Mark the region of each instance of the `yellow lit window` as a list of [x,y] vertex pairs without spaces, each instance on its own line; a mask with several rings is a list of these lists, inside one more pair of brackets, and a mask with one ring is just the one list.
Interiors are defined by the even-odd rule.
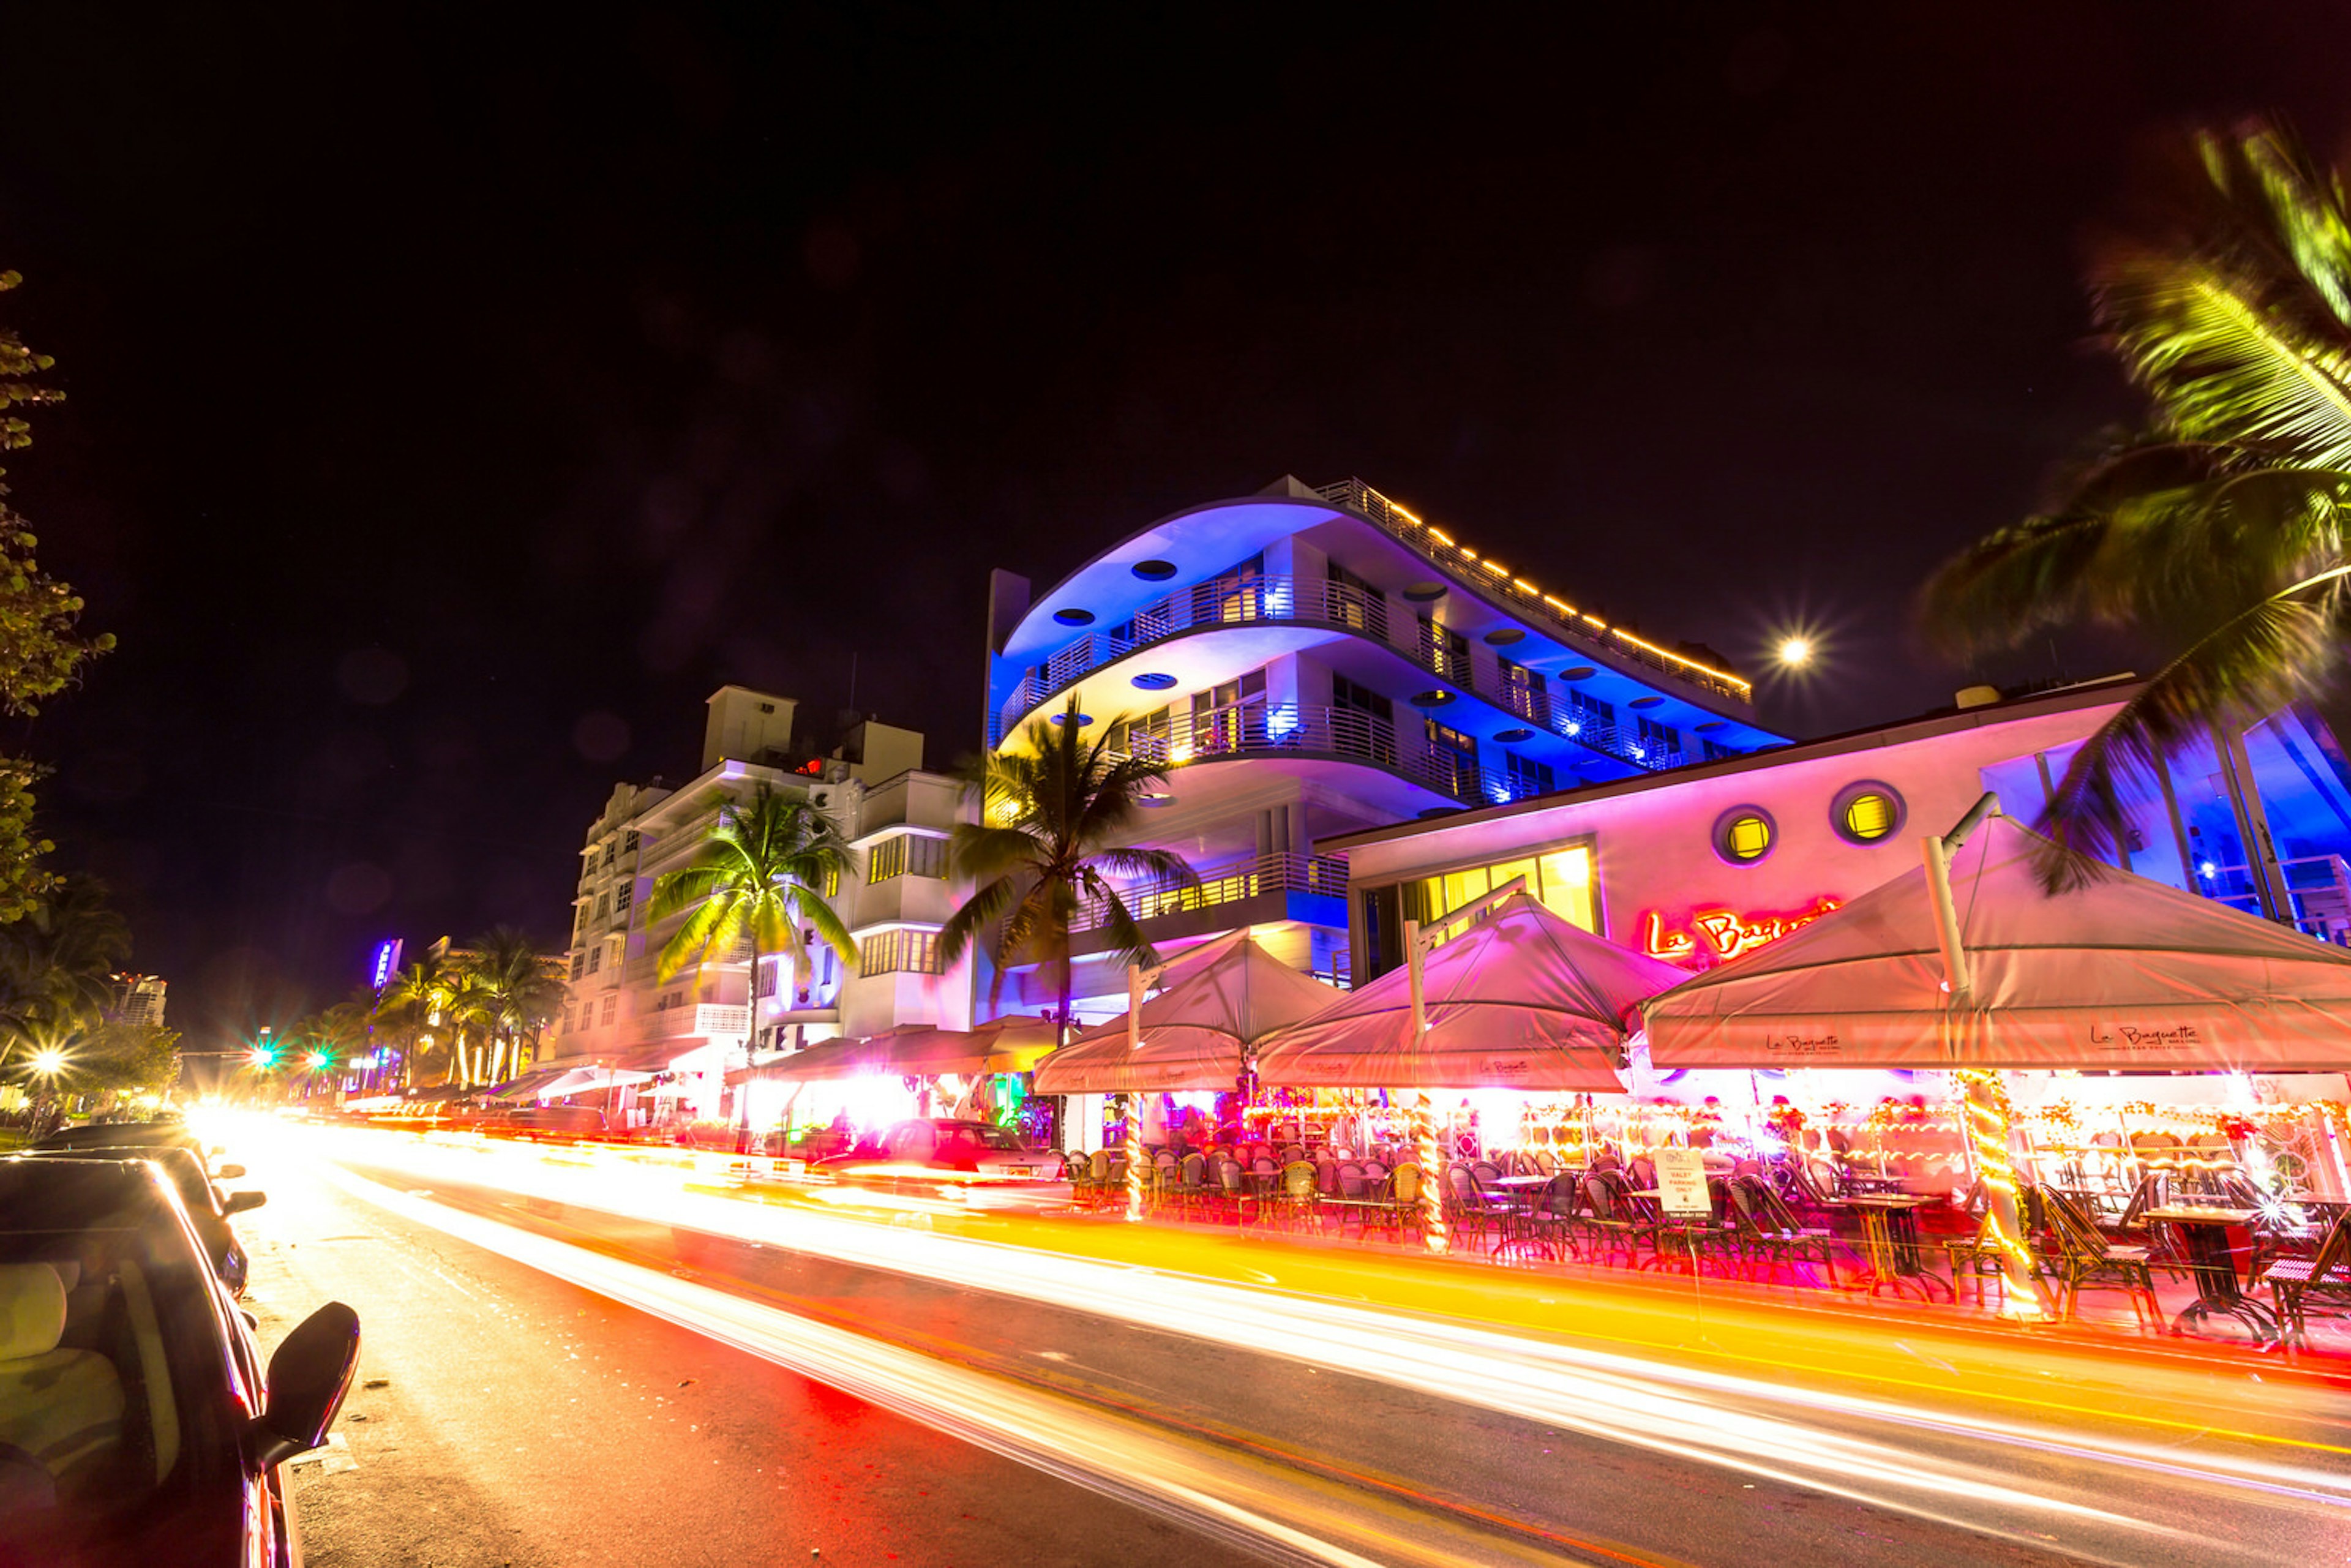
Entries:
[[1586,931],[1597,932],[1591,848],[1584,844],[1542,855],[1540,862],[1541,872],[1540,900],[1554,913]]
[[1730,858],[1743,862],[1758,860],[1771,848],[1771,834],[1770,825],[1760,816],[1747,815],[1736,819],[1729,827],[1724,837],[1724,848]]
[[1844,809],[1844,826],[1852,838],[1865,841],[1880,839],[1893,829],[1895,818],[1893,804],[1885,795],[1872,791],[1855,796]]

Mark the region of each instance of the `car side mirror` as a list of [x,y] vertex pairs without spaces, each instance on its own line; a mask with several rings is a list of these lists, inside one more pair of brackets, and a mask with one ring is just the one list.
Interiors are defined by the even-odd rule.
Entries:
[[246,1166],[235,1164],[220,1166],[215,1174],[219,1180],[232,1180],[244,1177],[247,1173]]
[[266,1193],[257,1190],[245,1190],[232,1193],[227,1196],[224,1204],[224,1214],[233,1215],[263,1207],[266,1201]]
[[265,1410],[249,1429],[249,1443],[255,1464],[263,1470],[322,1444],[353,1380],[360,1351],[360,1327],[357,1312],[346,1304],[329,1301],[295,1328],[272,1355],[268,1369],[268,1391]]

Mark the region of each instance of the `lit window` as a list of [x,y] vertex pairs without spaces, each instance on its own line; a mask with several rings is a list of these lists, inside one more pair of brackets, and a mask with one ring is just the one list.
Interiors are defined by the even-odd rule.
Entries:
[[1712,838],[1717,853],[1731,864],[1751,864],[1765,859],[1776,843],[1776,827],[1770,815],[1755,806],[1740,806],[1724,813],[1716,821]]
[[868,883],[877,883],[897,877],[904,873],[906,865],[906,841],[903,836],[883,841],[874,846],[869,855],[866,875]]
[[868,976],[889,973],[936,974],[941,972],[936,933],[901,928],[867,937],[860,945],[859,972]]
[[1577,844],[1531,858],[1454,872],[1407,885],[1407,892],[1416,892],[1417,918],[1433,922],[1519,877],[1524,879],[1526,890],[1553,913],[1586,931],[1597,931],[1592,846]]
[[1906,814],[1902,797],[1889,786],[1876,780],[1860,780],[1847,786],[1831,801],[1830,821],[1839,837],[1857,846],[1882,842],[1901,831]]

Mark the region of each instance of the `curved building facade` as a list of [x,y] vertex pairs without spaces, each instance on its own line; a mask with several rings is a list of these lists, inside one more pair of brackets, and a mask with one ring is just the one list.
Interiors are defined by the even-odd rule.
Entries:
[[[1349,972],[1345,864],[1313,852],[1320,839],[1644,775],[1782,743],[1756,722],[1748,684],[1699,650],[1667,648],[1626,632],[1353,479],[1316,488],[1286,477],[1259,495],[1187,508],[1123,539],[1040,595],[1021,579],[999,572],[992,594],[986,727],[991,747],[1019,746],[1027,725],[1060,715],[1071,699],[1117,750],[1165,760],[1171,770],[1135,841],[1181,852],[1202,878],[1199,889],[1135,887],[1128,900],[1163,949],[1247,925],[1303,968],[1344,980]],[[1081,970],[1080,994],[1123,1007],[1123,979]],[[1557,903],[1573,911],[1574,867],[1562,866]]]

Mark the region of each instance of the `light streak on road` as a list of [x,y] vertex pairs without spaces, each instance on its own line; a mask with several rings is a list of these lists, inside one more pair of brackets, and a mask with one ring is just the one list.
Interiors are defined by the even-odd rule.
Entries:
[[[2314,1462],[2283,1463],[2245,1444],[2156,1444],[2103,1432],[1906,1405],[1543,1339],[1383,1307],[1273,1291],[927,1230],[920,1201],[904,1199],[889,1223],[689,1190],[695,1173],[656,1157],[341,1132],[318,1147],[334,1158],[794,1249],[928,1281],[1018,1297],[1368,1378],[1683,1460],[1821,1492],[2044,1550],[2054,1544],[2086,1561],[2143,1562],[2190,1548],[2197,1562],[2270,1562],[2277,1531],[2325,1539],[2351,1526],[2351,1484]],[[485,1221],[490,1248],[543,1267],[584,1251]],[[2210,1532],[2220,1519],[2235,1521],[2252,1545],[2234,1552]],[[1852,1354],[1885,1356],[1890,1348],[1884,1335],[1852,1337]],[[942,1364],[917,1355],[896,1371]]]

